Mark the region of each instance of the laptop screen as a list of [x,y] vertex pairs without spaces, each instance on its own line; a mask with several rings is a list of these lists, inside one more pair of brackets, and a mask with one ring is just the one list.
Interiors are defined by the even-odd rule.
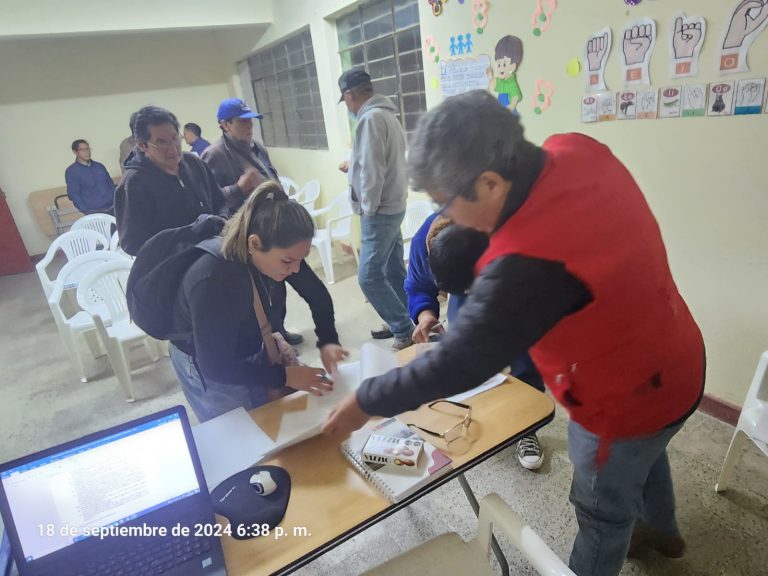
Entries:
[[105,527],[116,526],[200,492],[200,488],[179,413],[171,413],[142,424],[3,471],[0,476],[17,531],[25,560],[29,562],[89,537],[103,535]]

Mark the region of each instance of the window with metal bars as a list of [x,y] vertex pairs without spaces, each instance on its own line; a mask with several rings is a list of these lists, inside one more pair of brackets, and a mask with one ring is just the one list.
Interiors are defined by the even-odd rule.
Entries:
[[260,122],[264,144],[268,146],[314,149],[328,149],[327,138],[321,103],[314,53],[309,28],[305,29],[272,46],[258,51],[247,59],[251,77],[253,91],[258,111],[264,115]]
[[371,76],[375,91],[390,98],[399,110],[398,117],[409,135],[415,130],[419,117],[426,109],[426,104],[418,7],[418,0],[374,0],[360,5],[352,12],[336,20],[342,70],[363,66]]

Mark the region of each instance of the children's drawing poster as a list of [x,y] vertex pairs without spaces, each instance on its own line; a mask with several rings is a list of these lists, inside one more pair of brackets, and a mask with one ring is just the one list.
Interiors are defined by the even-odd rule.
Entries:
[[612,43],[612,31],[610,27],[605,27],[588,38],[585,47],[583,59],[583,67],[586,77],[586,92],[597,92],[608,89],[605,82],[605,70]]
[[625,84],[629,85],[636,84],[643,84],[650,85],[649,65],[656,42],[656,24],[654,20],[649,18],[644,18],[629,23],[625,28],[622,43],[622,55],[620,63]]
[[496,93],[499,102],[511,111],[516,109],[523,96],[517,76],[523,57],[523,46],[521,38],[511,35],[506,35],[497,41],[494,52],[494,66],[487,69],[488,78],[491,91]]
[[658,114],[658,90],[645,90],[637,92],[636,106],[637,108],[637,119],[656,119]]
[[728,116],[732,115],[734,100],[735,82],[717,82],[709,84],[708,91],[707,116]]
[[633,91],[621,91],[618,95],[618,120],[632,120],[636,118],[637,112],[637,93]]
[[678,12],[673,18],[669,36],[669,45],[671,58],[670,75],[673,78],[690,77],[698,75],[698,68],[700,52],[703,45],[706,33],[706,20],[700,16],[687,16],[682,12]]
[[662,88],[659,93],[660,94],[659,99],[659,118],[676,118],[681,116],[682,106],[682,88],[679,86]]
[[763,109],[764,96],[766,83],[766,78],[741,79],[736,83],[734,115],[743,115],[760,114]]
[[601,122],[616,120],[616,94],[608,92],[609,93],[604,93],[598,94],[598,121]]
[[445,98],[468,91],[478,89],[487,90],[489,86],[489,78],[487,72],[491,64],[489,55],[480,55],[476,58],[446,59],[440,59],[440,80],[441,96]]
[[703,84],[695,84],[693,85],[686,85],[683,87],[682,110],[682,117],[694,117],[705,116],[706,110],[706,105],[707,85]]
[[742,0],[737,2],[731,16],[724,29],[721,46],[718,52],[718,68],[722,74],[745,72],[749,71],[748,62],[748,53],[752,44],[768,24],[768,0]]
[[582,97],[581,106],[581,121],[585,123],[593,123],[598,121],[598,99],[597,95],[586,95]]

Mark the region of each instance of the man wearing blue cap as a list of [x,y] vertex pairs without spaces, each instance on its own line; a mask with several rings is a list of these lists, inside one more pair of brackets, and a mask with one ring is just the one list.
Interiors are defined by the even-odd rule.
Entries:
[[[253,139],[253,119],[261,119],[262,115],[250,109],[240,98],[228,98],[221,102],[218,109],[217,118],[222,131],[222,137],[203,151],[201,157],[213,174],[216,181],[226,194],[233,193],[238,186],[238,180],[246,175],[255,187],[267,179],[278,180],[278,175],[268,156],[266,149]],[[300,334],[289,333],[283,326],[275,327],[290,345],[298,345],[304,340]],[[272,305],[279,306],[278,302],[282,300],[282,320],[285,316],[285,287],[283,283],[278,283]]]

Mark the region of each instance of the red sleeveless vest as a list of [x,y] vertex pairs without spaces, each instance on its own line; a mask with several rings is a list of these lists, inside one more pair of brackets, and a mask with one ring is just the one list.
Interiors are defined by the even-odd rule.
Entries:
[[524,204],[491,237],[489,248],[477,263],[477,273],[499,256],[517,254],[560,262],[590,290],[594,300],[578,312],[563,318],[530,349],[531,356],[551,391],[576,422],[605,440],[604,449],[611,440],[652,434],[687,414],[697,400],[703,385],[704,349],[701,333],[672,279],[660,230],[640,190],[629,172],[607,147],[584,135],[567,134],[550,137],[543,146],[547,154],[545,166]]

